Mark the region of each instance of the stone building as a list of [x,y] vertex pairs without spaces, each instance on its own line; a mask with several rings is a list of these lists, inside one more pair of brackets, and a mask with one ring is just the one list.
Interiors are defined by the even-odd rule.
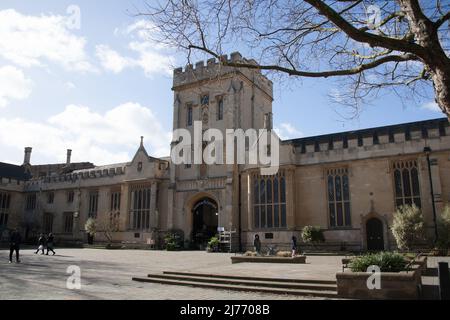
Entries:
[[[300,238],[302,228],[309,225],[321,227],[324,231],[326,248],[351,250],[386,249],[396,247],[390,229],[396,206],[414,203],[422,208],[430,233],[433,234],[433,197],[437,214],[450,199],[450,128],[446,118],[282,141],[279,150],[280,165],[276,175],[263,176],[258,166],[246,164],[174,164],[170,158],[157,158],[149,156],[142,142],[131,162],[99,166],[88,163],[71,163],[69,149],[66,163],[34,166],[30,162],[31,148],[26,148],[23,166],[0,163],[0,228],[5,229],[17,227],[28,237],[40,232],[53,232],[60,241],[89,241],[83,226],[89,217],[96,218],[98,231],[95,240],[104,241],[109,237],[116,242],[159,246],[164,235],[170,230],[183,230],[187,246],[199,247],[219,230],[232,230],[234,249],[252,247],[254,234],[259,234],[264,245],[272,244],[282,248],[288,246],[293,234]],[[202,132],[213,127],[225,134],[225,129],[271,129],[273,93],[273,85],[259,70],[225,67],[212,59],[207,61],[174,70],[173,87],[174,96],[173,115],[173,129],[185,129],[194,135],[196,120],[202,123]],[[244,59],[238,52],[222,58],[236,62]],[[431,197],[430,180],[434,189]]]

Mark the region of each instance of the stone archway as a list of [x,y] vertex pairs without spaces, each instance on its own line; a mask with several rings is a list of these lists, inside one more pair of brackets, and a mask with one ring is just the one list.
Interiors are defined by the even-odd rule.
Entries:
[[195,246],[202,250],[205,247],[210,238],[217,234],[218,222],[218,206],[216,202],[212,198],[204,197],[196,202],[193,206],[191,212],[193,216],[192,221],[193,221],[192,228],[192,240]]
[[185,215],[186,230],[190,237],[193,248],[204,249],[210,238],[217,234],[217,230],[219,225],[220,207],[217,198],[212,194],[205,192],[199,192],[191,197],[185,204],[184,209]]

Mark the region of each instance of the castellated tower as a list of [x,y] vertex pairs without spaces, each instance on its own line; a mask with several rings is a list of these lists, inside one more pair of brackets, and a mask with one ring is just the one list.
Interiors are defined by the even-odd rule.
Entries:
[[[211,128],[220,130],[225,140],[225,129],[262,129],[271,126],[273,94],[273,83],[263,75],[259,69],[239,68],[224,66],[215,59],[211,59],[174,70],[173,78],[174,104],[173,129],[187,129],[194,138],[194,125],[196,121],[201,122],[203,132]],[[169,221],[173,221],[173,226],[185,226],[186,237],[195,232],[197,228],[202,226],[196,226],[195,216],[206,210],[197,210],[196,203],[203,200],[214,202],[217,207],[217,223],[209,223],[207,216],[199,223],[206,222],[208,228],[215,224],[219,227],[230,228],[238,230],[239,226],[238,220],[239,170],[239,165],[208,165],[204,164],[172,165],[171,172],[171,182],[172,188],[169,195]],[[236,63],[240,61],[257,65],[256,61],[243,58],[240,53],[236,52],[229,56],[222,56],[220,59]],[[226,152],[224,147],[224,158]]]

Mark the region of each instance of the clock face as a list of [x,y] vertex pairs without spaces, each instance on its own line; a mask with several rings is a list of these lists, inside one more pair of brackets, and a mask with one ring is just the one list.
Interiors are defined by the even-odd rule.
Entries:
[[201,98],[201,105],[208,105],[209,103],[209,95],[203,95]]

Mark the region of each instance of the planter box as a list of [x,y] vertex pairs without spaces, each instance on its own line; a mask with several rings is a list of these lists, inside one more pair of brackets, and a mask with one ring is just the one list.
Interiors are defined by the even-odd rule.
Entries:
[[367,286],[367,280],[371,274],[363,272],[341,272],[336,274],[338,296],[345,298],[358,299],[393,299],[397,300],[404,299],[416,300],[420,298],[422,282],[421,279],[422,274],[426,269],[426,265],[427,261],[426,257],[422,257],[411,266],[412,270],[395,273],[385,272],[381,273],[381,288],[370,290]]
[[267,256],[232,256],[231,259],[233,264],[236,263],[248,262],[255,263],[291,263],[302,264],[306,263],[306,256],[287,257]]

